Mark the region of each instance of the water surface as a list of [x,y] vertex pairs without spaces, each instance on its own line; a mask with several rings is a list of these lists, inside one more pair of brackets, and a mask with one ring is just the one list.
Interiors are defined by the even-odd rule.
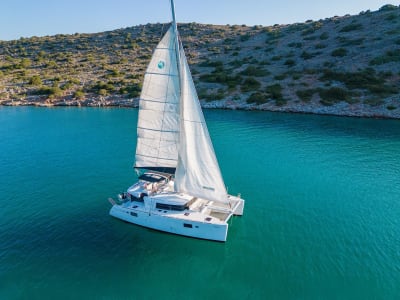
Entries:
[[206,111],[205,116],[225,181],[230,193],[240,193],[246,200],[245,215],[232,219],[227,243],[218,243],[170,235],[124,223],[109,216],[107,198],[123,190],[137,179],[132,169],[135,148],[137,111],[133,109],[120,109],[0,107],[0,299],[221,299],[399,299],[400,292],[400,122],[395,120],[358,119],[322,116],[236,111]]

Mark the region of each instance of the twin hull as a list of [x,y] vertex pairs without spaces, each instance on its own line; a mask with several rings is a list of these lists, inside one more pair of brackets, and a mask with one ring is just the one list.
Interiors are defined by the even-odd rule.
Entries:
[[226,222],[218,224],[174,217],[174,213],[170,215],[166,214],[160,214],[156,212],[135,209],[118,205],[113,205],[110,211],[110,215],[125,221],[135,224],[153,229],[167,232],[175,234],[204,239],[224,242],[227,238],[228,224]]

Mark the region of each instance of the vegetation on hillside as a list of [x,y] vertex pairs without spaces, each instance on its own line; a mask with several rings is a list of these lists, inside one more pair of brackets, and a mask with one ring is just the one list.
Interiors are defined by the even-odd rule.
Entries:
[[[334,17],[321,20],[287,25],[261,26],[230,25],[222,26],[195,24],[179,24],[179,29],[200,98],[205,101],[219,100],[251,107],[281,107],[297,105],[303,106],[312,105],[331,107],[338,103],[371,107],[384,107],[392,111],[400,110],[400,6],[386,5],[376,12],[365,11],[355,16]],[[89,105],[132,105],[132,101],[139,96],[144,73],[153,49],[162,35],[168,28],[168,24],[148,24],[95,34],[81,34],[23,38],[12,41],[0,41],[0,102],[4,104]]]

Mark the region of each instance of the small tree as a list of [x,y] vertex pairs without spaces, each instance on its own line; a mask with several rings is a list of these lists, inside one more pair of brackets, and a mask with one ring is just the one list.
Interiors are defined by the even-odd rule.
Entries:
[[42,85],[42,81],[40,77],[41,76],[35,75],[31,77],[29,81],[30,86],[31,85],[38,86]]
[[78,90],[74,92],[73,97],[79,99],[83,99],[85,96],[85,94],[83,90]]
[[261,85],[261,83],[252,77],[248,77],[250,78],[245,79],[241,87],[242,92],[248,92],[252,90],[257,90]]

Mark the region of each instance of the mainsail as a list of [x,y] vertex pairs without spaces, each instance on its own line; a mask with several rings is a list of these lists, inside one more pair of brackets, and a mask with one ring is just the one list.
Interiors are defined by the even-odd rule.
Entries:
[[178,154],[179,130],[179,106],[180,84],[178,73],[178,68],[176,50],[176,32],[172,25],[157,46],[153,54],[152,58],[145,74],[142,91],[140,97],[140,102],[137,131],[138,136],[135,161],[135,168],[139,168],[163,171],[165,172],[174,173],[177,164]]
[[175,173],[174,183],[176,192],[186,193],[192,196],[220,202],[228,203],[227,193],[204,118],[184,51],[179,39],[175,18],[173,0],[171,0],[172,13],[173,19],[172,25],[157,46],[146,72],[140,100],[140,104],[138,124],[138,139],[136,151],[136,160],[135,167],[166,172]]

